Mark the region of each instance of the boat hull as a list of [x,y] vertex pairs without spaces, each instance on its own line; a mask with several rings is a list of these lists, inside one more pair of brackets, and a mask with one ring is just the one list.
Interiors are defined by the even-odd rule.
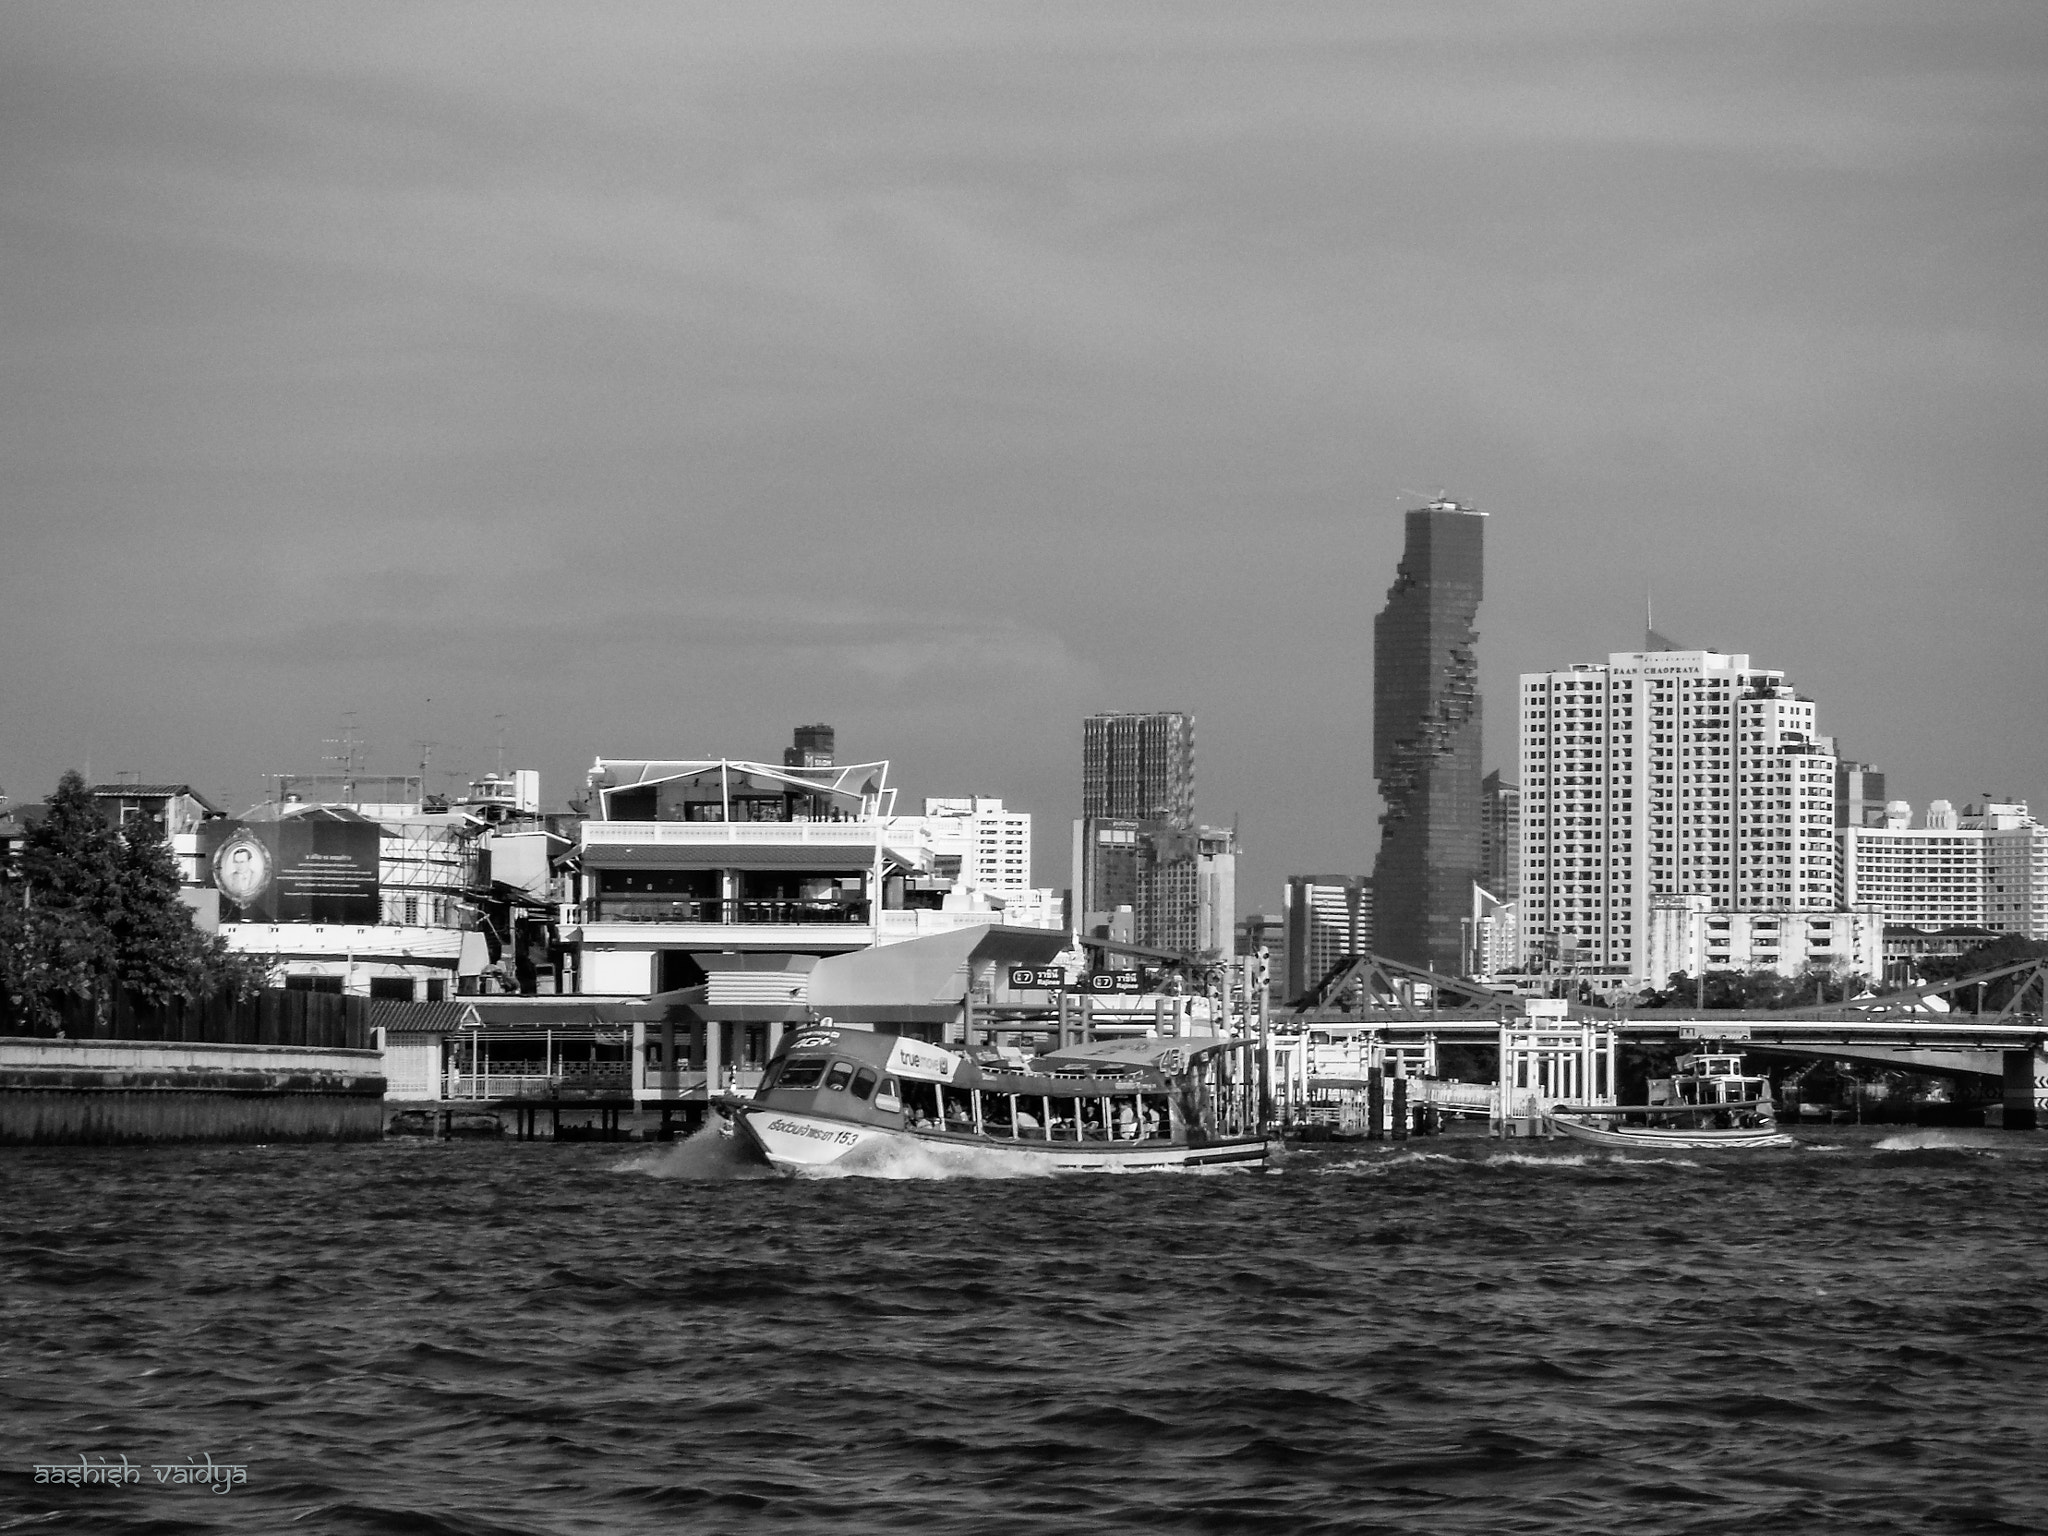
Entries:
[[1562,1115],[1553,1115],[1549,1122],[1561,1134],[1571,1139],[1605,1147],[1660,1151],[1777,1148],[1795,1145],[1793,1137],[1775,1130],[1753,1129],[1690,1129],[1620,1128],[1597,1125]]
[[809,1114],[747,1106],[733,1113],[740,1135],[774,1166],[792,1174],[832,1169],[859,1151],[866,1155],[894,1149],[948,1149],[967,1152],[995,1152],[1036,1163],[1053,1172],[1089,1173],[1264,1166],[1274,1145],[1264,1138],[1240,1138],[1197,1147],[1161,1142],[1103,1143],[1052,1143],[894,1129]]

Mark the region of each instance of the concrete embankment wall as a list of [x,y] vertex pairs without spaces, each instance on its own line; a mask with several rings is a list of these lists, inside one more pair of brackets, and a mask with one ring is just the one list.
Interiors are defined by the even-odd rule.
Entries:
[[0,1145],[108,1144],[174,1141],[321,1141],[377,1139],[382,1136],[385,1082],[379,1052],[366,1050],[115,1040],[53,1040],[0,1037]]

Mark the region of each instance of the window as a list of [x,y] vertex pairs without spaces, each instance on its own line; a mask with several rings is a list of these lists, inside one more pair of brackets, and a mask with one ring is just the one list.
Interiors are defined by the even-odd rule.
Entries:
[[846,1089],[854,1073],[853,1064],[843,1061],[834,1061],[827,1074],[824,1086],[827,1090],[842,1091]]
[[866,1101],[874,1091],[878,1080],[878,1075],[872,1068],[862,1067],[854,1076],[850,1090],[856,1099]]
[[825,1058],[793,1058],[786,1061],[777,1081],[779,1087],[791,1089],[814,1089],[824,1076],[827,1063]]

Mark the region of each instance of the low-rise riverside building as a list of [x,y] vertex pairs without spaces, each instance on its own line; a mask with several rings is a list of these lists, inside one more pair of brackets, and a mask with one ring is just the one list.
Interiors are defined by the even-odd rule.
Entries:
[[927,819],[895,816],[887,762],[797,767],[737,759],[599,759],[591,770],[587,809],[572,856],[575,891],[559,917],[563,942],[572,954],[578,993],[641,996],[699,985],[711,971],[704,956],[829,956],[1004,920],[1000,904],[973,901],[938,874]]
[[1661,986],[1674,974],[1699,975],[1709,971],[1767,971],[1790,978],[1815,969],[1877,978],[1883,974],[1885,925],[1880,914],[1870,909],[1827,912],[1782,910],[1722,910],[1698,895],[1654,896],[1649,909],[1649,956],[1646,982]]
[[112,825],[124,831],[137,826],[150,828],[168,844],[184,885],[196,887],[202,884],[197,833],[204,822],[219,818],[225,813],[189,784],[154,784],[118,782],[91,786],[88,791],[101,815]]
[[219,931],[230,949],[267,961],[271,985],[403,1001],[455,997],[490,964],[489,944],[477,921],[482,822],[465,813],[428,808],[417,778],[324,777],[286,781],[285,798],[201,824],[197,838],[201,880],[220,902]]

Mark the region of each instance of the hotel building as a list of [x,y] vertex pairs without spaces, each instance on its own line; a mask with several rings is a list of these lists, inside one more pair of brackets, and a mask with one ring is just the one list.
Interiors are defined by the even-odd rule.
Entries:
[[1815,705],[1789,688],[1781,671],[1754,667],[1748,655],[1696,650],[1617,652],[1605,662],[1522,676],[1518,728],[1521,746],[1521,880],[1525,952],[1530,962],[1650,978],[1650,912],[1657,897],[1697,897],[1707,912],[1833,912],[1837,906],[1836,763],[1831,742],[1816,732]]
[[1887,803],[1883,826],[1848,825],[1841,830],[1840,892],[1843,905],[1869,906],[1880,912],[1888,929],[1912,929],[1927,933],[1946,928],[1981,928],[2037,940],[2048,939],[2048,829],[2033,819],[2025,802],[1990,803],[1958,814],[1950,801],[1931,801],[1922,826],[1913,827],[1911,805],[1901,800]]

